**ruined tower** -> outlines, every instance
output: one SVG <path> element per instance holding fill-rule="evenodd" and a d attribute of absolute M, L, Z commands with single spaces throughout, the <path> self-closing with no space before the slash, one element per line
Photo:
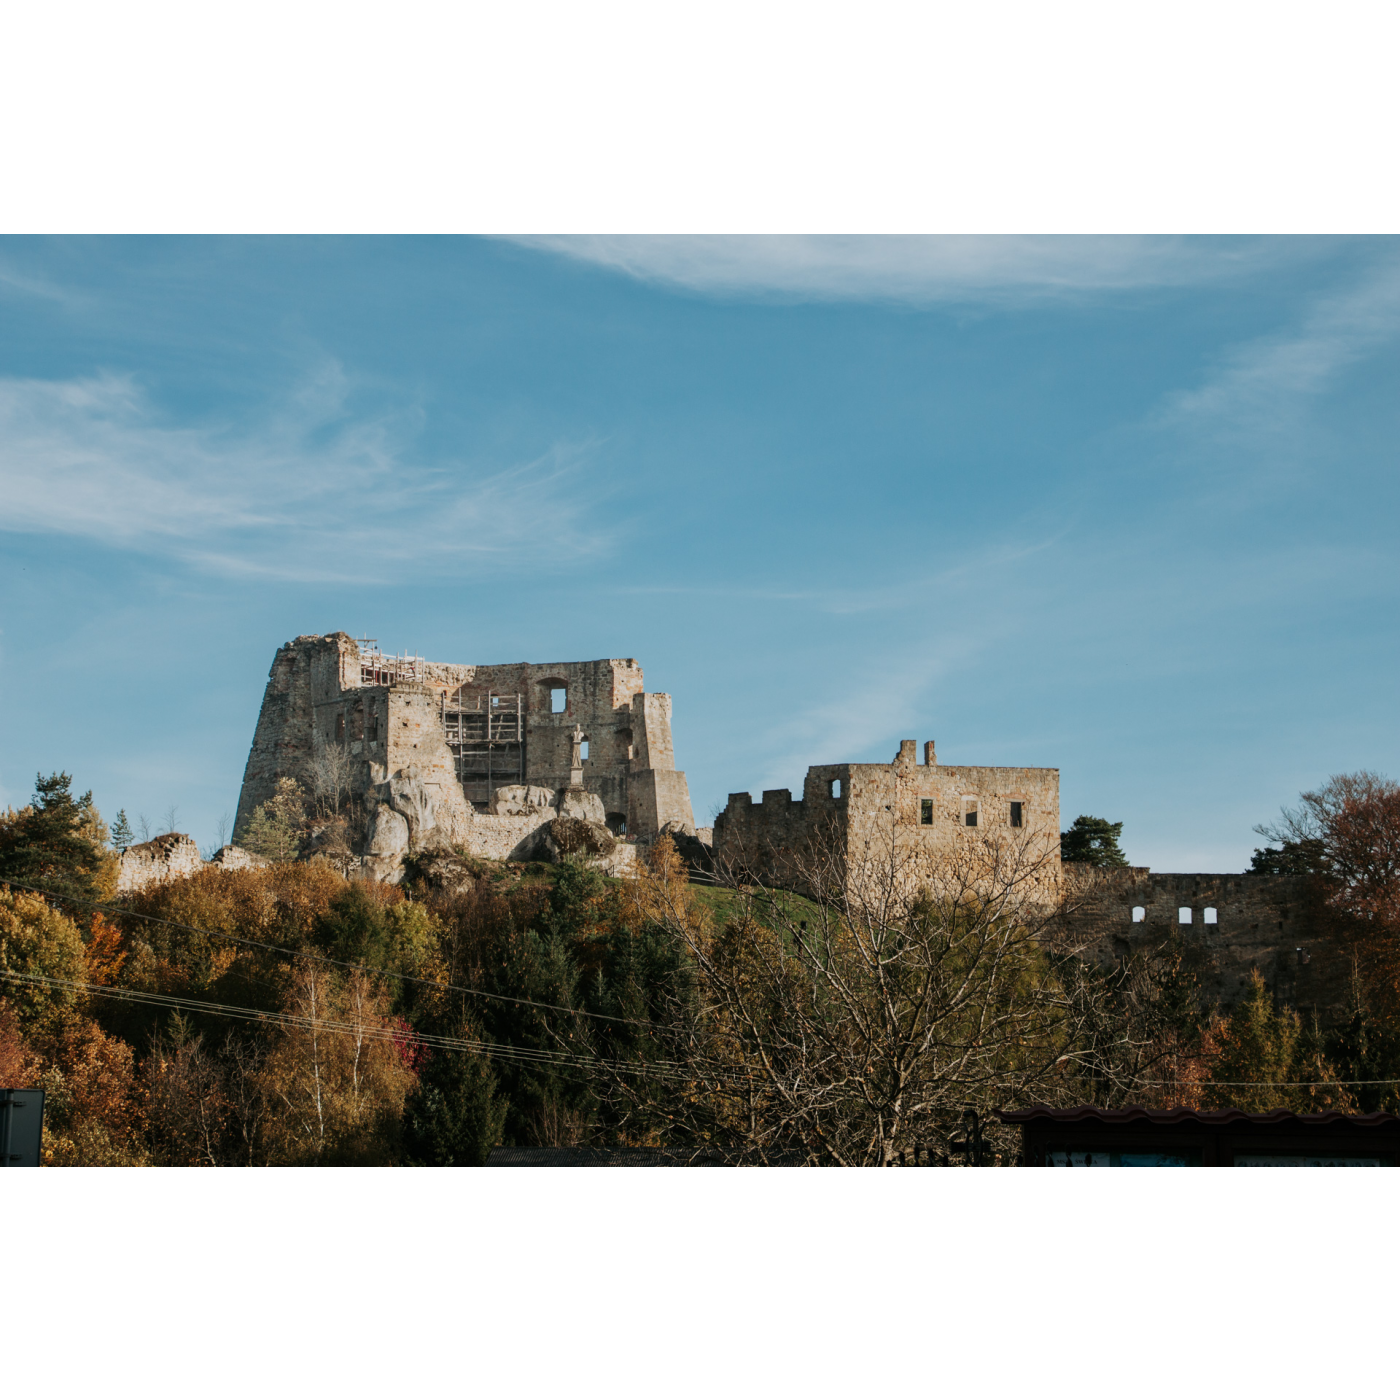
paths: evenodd
<path fill-rule="evenodd" d="M 344 763 L 351 792 L 370 795 L 412 782 L 421 825 L 481 855 L 498 855 L 506 834 L 500 820 L 526 817 L 533 806 L 544 820 L 571 782 L 571 732 L 582 729 L 582 787 L 597 800 L 589 806 L 614 834 L 646 842 L 671 823 L 694 829 L 686 776 L 675 769 L 668 695 L 643 693 L 643 672 L 634 659 L 478 666 L 431 662 L 421 657 L 385 655 L 375 643 L 338 632 L 323 636 L 301 636 L 280 648 L 272 664 L 240 795 L 235 829 L 241 831 L 257 806 L 273 795 L 278 778 L 291 777 L 313 792 L 329 758 Z"/>

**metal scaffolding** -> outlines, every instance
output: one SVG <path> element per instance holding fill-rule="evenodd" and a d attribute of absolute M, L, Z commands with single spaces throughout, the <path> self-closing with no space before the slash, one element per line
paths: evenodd
<path fill-rule="evenodd" d="M 468 800 L 481 807 L 489 803 L 495 787 L 525 783 L 524 697 L 520 694 L 465 696 L 460 688 L 453 696 L 443 692 L 442 717 L 448 745 L 453 754 L 457 775 Z"/>

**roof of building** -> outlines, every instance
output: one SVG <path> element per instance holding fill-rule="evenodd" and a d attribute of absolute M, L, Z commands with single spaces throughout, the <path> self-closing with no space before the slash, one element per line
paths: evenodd
<path fill-rule="evenodd" d="M 487 1165 L 493 1167 L 671 1167 L 724 1165 L 716 1154 L 700 1148 L 692 1152 L 675 1149 L 566 1147 L 497 1147 L 491 1152 Z"/>
<path fill-rule="evenodd" d="M 1395 1128 L 1400 1125 L 1400 1115 L 1382 1112 L 1359 1115 L 1350 1115 L 1335 1111 L 1299 1114 L 1280 1108 L 1266 1113 L 1248 1113 L 1237 1109 L 1195 1110 L 1186 1108 L 1152 1109 L 1140 1106 L 1106 1109 L 1090 1106 L 1056 1108 L 1046 1105 L 1033 1105 L 1021 1110 L 998 1110 L 998 1117 L 1005 1123 L 1022 1124 L 1039 1121 L 1069 1124 L 1074 1123 L 1176 1125 L 1197 1125 L 1205 1127 L 1220 1127 L 1241 1124 L 1289 1127 Z"/>

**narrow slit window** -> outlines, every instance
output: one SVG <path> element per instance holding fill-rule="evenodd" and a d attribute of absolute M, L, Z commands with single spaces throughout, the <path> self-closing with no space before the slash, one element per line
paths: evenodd
<path fill-rule="evenodd" d="M 580 745 L 580 759 L 586 761 L 589 757 L 589 740 L 583 739 Z"/>
<path fill-rule="evenodd" d="M 552 687 L 550 691 L 551 713 L 565 713 L 567 706 L 567 687 Z"/>
<path fill-rule="evenodd" d="M 1216 907 L 1206 907 L 1203 913 L 1203 922 L 1208 925 L 1214 925 L 1218 924 L 1218 913 Z"/>
<path fill-rule="evenodd" d="M 1132 923 L 1141 923 L 1145 921 L 1145 907 L 1141 906 L 1134 906 L 1132 910 Z"/>
<path fill-rule="evenodd" d="M 929 826 L 933 825 L 933 803 L 932 799 L 921 799 L 920 806 L 920 825 Z"/>
<path fill-rule="evenodd" d="M 975 828 L 978 824 L 978 803 L 973 800 L 964 800 L 964 825 L 969 828 Z"/>
<path fill-rule="evenodd" d="M 370 742 L 377 742 L 379 737 L 379 718 L 377 712 L 370 715 L 369 724 L 369 738 Z"/>
<path fill-rule="evenodd" d="M 1191 907 L 1187 906 L 1180 906 L 1178 912 L 1178 921 L 1180 925 L 1189 925 L 1193 923 L 1193 911 Z"/>
<path fill-rule="evenodd" d="M 843 795 L 841 779 L 832 779 L 830 782 L 830 796 L 834 799 L 840 799 Z"/>
<path fill-rule="evenodd" d="M 1011 801 L 1010 806 L 1009 825 L 1013 828 L 1021 828 L 1023 825 L 1023 804 L 1018 801 Z"/>

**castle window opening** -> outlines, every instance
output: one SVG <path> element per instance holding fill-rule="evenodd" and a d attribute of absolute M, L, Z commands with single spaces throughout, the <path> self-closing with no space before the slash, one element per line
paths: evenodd
<path fill-rule="evenodd" d="M 843 781 L 838 778 L 831 780 L 829 789 L 830 795 L 833 799 L 839 799 L 844 796 Z"/>
<path fill-rule="evenodd" d="M 978 826 L 978 803 L 976 799 L 970 798 L 963 798 L 963 819 L 965 827 L 974 828 Z"/>
<path fill-rule="evenodd" d="M 1178 921 L 1180 925 L 1190 925 L 1193 921 L 1193 911 L 1191 907 L 1187 906 L 1180 906 L 1178 912 Z"/>
<path fill-rule="evenodd" d="M 1013 828 L 1021 828 L 1023 825 L 1023 803 L 1016 801 L 1011 801 L 1010 806 L 1009 825 Z"/>
<path fill-rule="evenodd" d="M 1217 909 L 1214 907 L 1206 907 L 1203 913 L 1203 923 L 1210 925 L 1214 925 L 1218 923 Z"/>
<path fill-rule="evenodd" d="M 933 826 L 933 803 L 932 799 L 922 799 L 920 803 L 920 825 Z"/>
<path fill-rule="evenodd" d="M 378 741 L 379 737 L 379 718 L 377 713 L 372 713 L 369 720 L 369 729 L 368 733 L 369 741 L 373 743 Z"/>
<path fill-rule="evenodd" d="M 580 759 L 586 761 L 589 757 L 589 739 L 583 739 L 580 744 Z"/>
<path fill-rule="evenodd" d="M 1141 923 L 1145 921 L 1145 907 L 1141 906 L 1134 906 L 1132 910 L 1132 923 Z"/>
<path fill-rule="evenodd" d="M 564 713 L 567 708 L 567 687 L 551 687 L 550 692 L 550 708 L 552 713 Z"/>

